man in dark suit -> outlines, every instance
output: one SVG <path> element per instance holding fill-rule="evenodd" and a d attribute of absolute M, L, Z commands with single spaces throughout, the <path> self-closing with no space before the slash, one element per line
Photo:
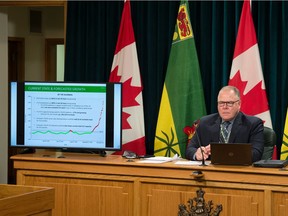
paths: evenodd
<path fill-rule="evenodd" d="M 246 115 L 240 111 L 241 101 L 239 90 L 233 86 L 225 86 L 219 91 L 218 98 L 218 113 L 213 114 L 202 117 L 196 130 L 197 135 L 193 136 L 188 145 L 186 152 L 186 158 L 192 160 L 202 160 L 202 155 L 200 147 L 202 147 L 204 159 L 210 159 L 210 143 L 214 142 L 239 143 L 252 143 L 252 161 L 254 162 L 260 160 L 262 156 L 264 148 L 263 131 L 264 130 L 263 121 L 258 117 Z"/>

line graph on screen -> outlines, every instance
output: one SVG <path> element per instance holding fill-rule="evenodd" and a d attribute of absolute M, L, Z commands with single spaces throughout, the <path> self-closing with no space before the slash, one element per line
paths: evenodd
<path fill-rule="evenodd" d="M 97 98 L 93 98 L 93 95 L 88 92 L 85 94 L 81 93 L 81 97 L 77 92 L 71 93 L 62 93 L 48 92 L 40 96 L 36 96 L 32 92 L 28 92 L 29 96 L 27 101 L 25 101 L 25 109 L 27 110 L 25 118 L 25 138 L 31 142 L 39 142 L 39 140 L 47 142 L 70 142 L 68 144 L 82 142 L 93 142 L 104 146 L 103 142 L 105 134 L 105 121 L 103 121 L 103 116 L 105 116 L 105 100 L 104 93 L 102 99 L 98 94 Z M 88 99 L 90 102 L 86 103 Z M 92 104 L 91 101 L 95 101 Z"/>

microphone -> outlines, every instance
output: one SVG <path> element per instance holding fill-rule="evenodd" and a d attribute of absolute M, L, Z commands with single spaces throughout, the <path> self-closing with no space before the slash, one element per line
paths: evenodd
<path fill-rule="evenodd" d="M 198 166 L 207 166 L 207 164 L 205 162 L 204 155 L 202 147 L 203 147 L 202 145 L 198 134 L 197 131 L 200 121 L 201 120 L 197 120 L 193 123 L 196 125 L 194 136 L 195 134 L 199 145 L 202 156 L 202 163 Z"/>

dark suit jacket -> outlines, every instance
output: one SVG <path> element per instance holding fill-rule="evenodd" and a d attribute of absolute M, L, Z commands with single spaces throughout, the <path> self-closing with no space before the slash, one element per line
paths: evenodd
<path fill-rule="evenodd" d="M 245 115 L 243 112 L 239 112 L 234 121 L 231 131 L 228 143 L 252 143 L 252 161 L 254 162 L 260 160 L 262 156 L 264 148 L 263 132 L 264 128 L 263 123 L 261 119 L 257 117 Z M 221 117 L 216 113 L 201 118 L 197 129 L 196 129 L 198 136 L 195 134 L 190 141 L 186 150 L 186 158 L 192 160 L 194 155 L 199 147 L 200 146 L 199 141 L 201 142 L 201 146 L 206 146 L 213 142 L 219 142 Z"/>

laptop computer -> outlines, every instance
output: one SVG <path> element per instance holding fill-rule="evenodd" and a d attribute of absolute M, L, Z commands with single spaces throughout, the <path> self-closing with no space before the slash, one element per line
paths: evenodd
<path fill-rule="evenodd" d="M 252 165 L 252 148 L 250 143 L 210 143 L 211 151 L 211 164 L 232 165 Z"/>

